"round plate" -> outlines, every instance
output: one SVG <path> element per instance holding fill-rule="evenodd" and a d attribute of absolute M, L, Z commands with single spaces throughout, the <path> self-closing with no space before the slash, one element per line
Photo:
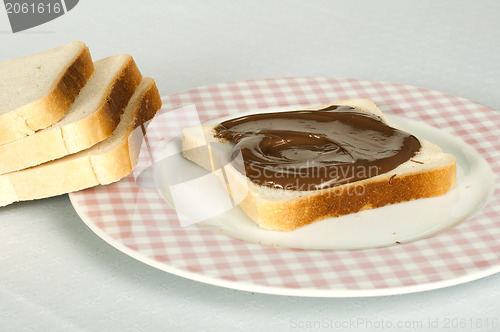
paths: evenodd
<path fill-rule="evenodd" d="M 115 184 L 93 188 L 70 195 L 73 206 L 87 225 L 106 241 L 125 253 L 145 263 L 174 274 L 214 285 L 255 292 L 303 296 L 332 297 L 372 296 L 407 293 L 450 286 L 487 276 L 500 271 L 500 186 L 498 182 L 492 183 L 493 193 L 489 203 L 473 217 L 453 228 L 432 237 L 401 245 L 373 249 L 328 251 L 287 249 L 260 245 L 231 238 L 211 228 L 198 224 L 180 228 L 177 212 L 165 203 L 156 189 L 138 185 L 132 175 Z M 285 108 L 298 105 L 318 105 L 349 98 L 366 98 L 375 101 L 385 113 L 424 123 L 463 140 L 485 159 L 495 174 L 500 172 L 500 116 L 489 108 L 465 99 L 426 89 L 389 83 L 342 79 L 314 78 L 282 78 L 217 84 L 171 95 L 164 98 L 163 110 L 171 110 L 195 103 L 201 121 L 218 118 L 232 110 L 245 111 L 275 107 Z M 177 136 L 180 128 L 192 125 L 192 118 L 179 116 L 177 111 L 177 121 L 160 121 L 162 140 L 169 142 Z M 152 150 L 165 143 L 159 142 L 148 142 Z M 193 209 L 203 202 L 192 200 Z"/>

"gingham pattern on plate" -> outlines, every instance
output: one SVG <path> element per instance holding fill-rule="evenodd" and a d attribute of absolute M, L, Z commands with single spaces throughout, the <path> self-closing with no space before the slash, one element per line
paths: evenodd
<path fill-rule="evenodd" d="M 233 239 L 200 225 L 180 228 L 175 211 L 166 204 L 155 190 L 138 188 L 132 175 L 117 183 L 71 194 L 72 203 L 84 221 L 95 231 L 111 244 L 138 259 L 166 271 L 200 281 L 233 288 L 269 293 L 314 296 L 365 296 L 401 293 L 441 287 L 479 278 L 500 271 L 500 182 L 496 182 L 492 201 L 475 217 L 438 236 L 408 244 L 378 249 L 350 251 L 313 251 L 282 249 L 261 246 Z M 165 96 L 163 110 L 167 111 L 195 103 L 202 121 L 217 117 L 234 110 L 243 111 L 261 108 L 324 104 L 338 100 L 352 98 L 367 98 L 376 102 L 384 112 L 396 114 L 421 121 L 459 136 L 484 156 L 495 174 L 500 173 L 500 115 L 487 107 L 462 98 L 421 88 L 396 84 L 347 79 L 311 78 L 281 78 L 224 83 Z M 181 118 L 161 124 L 158 128 L 165 139 L 178 133 L 178 129 L 186 126 L 191 121 Z M 160 145 L 160 141 L 149 141 L 152 149 Z"/>

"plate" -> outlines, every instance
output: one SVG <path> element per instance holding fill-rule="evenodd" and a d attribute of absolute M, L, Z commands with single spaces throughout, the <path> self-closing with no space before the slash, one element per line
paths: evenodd
<path fill-rule="evenodd" d="M 451 286 L 500 272 L 500 186 L 497 180 L 490 181 L 486 172 L 483 178 L 478 170 L 491 169 L 495 175 L 500 172 L 500 116 L 494 111 L 484 106 L 462 98 L 431 90 L 398 84 L 347 79 L 315 78 L 283 78 L 224 83 L 195 89 L 170 95 L 164 98 L 164 116 L 157 117 L 162 121 L 153 122 L 148 131 L 161 133 L 161 139 L 148 141 L 148 150 L 141 154 L 141 159 L 153 151 L 172 143 L 182 127 L 194 125 L 190 113 L 167 112 L 180 107 L 195 104 L 199 117 L 194 123 L 218 118 L 233 111 L 244 112 L 259 109 L 279 108 L 283 109 L 298 105 L 317 105 L 348 98 L 366 98 L 374 100 L 393 122 L 440 143 L 445 150 L 458 152 L 459 178 L 464 194 L 471 188 L 479 193 L 474 204 L 458 212 L 466 216 L 476 212 L 471 218 L 437 235 L 421 239 L 427 235 L 406 240 L 414 242 L 383 247 L 354 250 L 320 250 L 279 248 L 241 241 L 223 234 L 219 230 L 198 224 L 180 228 L 178 214 L 163 199 L 157 190 L 141 184 L 140 177 L 132 175 L 115 184 L 93 188 L 70 195 L 71 202 L 85 223 L 104 240 L 125 253 L 147 264 L 168 272 L 205 283 L 247 291 L 286 295 L 328 297 L 372 296 L 407 293 Z M 411 217 L 423 223 L 427 222 L 428 211 L 417 211 Z M 193 197 L 189 205 L 195 210 L 206 202 Z M 146 168 L 138 164 L 138 175 Z M 369 247 L 390 244 L 378 243 Z M 488 192 L 492 197 L 486 202 Z"/>

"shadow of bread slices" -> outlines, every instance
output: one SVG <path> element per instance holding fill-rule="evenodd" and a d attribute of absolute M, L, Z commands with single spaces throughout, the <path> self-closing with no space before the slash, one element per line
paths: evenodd
<path fill-rule="evenodd" d="M 289 231 L 329 217 L 336 217 L 383 206 L 417 199 L 441 195 L 450 190 L 456 184 L 456 160 L 452 155 L 444 153 L 439 147 L 428 141 L 420 139 L 421 147 L 415 156 L 389 172 L 358 181 L 319 190 L 304 191 L 277 189 L 255 184 L 232 165 L 230 158 L 233 143 L 215 137 L 214 125 L 184 129 L 182 141 L 183 156 L 217 175 L 234 200 L 248 216 L 262 228 L 273 230 Z M 351 99 L 309 109 L 322 109 L 331 105 L 344 105 L 354 107 L 357 111 L 377 116 L 387 124 L 387 118 L 372 101 L 361 99 Z M 204 150 L 199 148 L 208 144 L 208 149 Z M 224 167 L 225 175 L 220 172 L 220 167 Z"/>
<path fill-rule="evenodd" d="M 33 55 L 0 63 L 0 121 L 0 146 L 34 134 L 38 130 L 46 128 L 60 120 L 66 113 L 94 71 L 94 64 L 87 46 L 83 42 L 76 41 L 72 43 Z"/>
<path fill-rule="evenodd" d="M 110 136 L 118 124 L 122 113 L 141 80 L 142 76 L 133 59 L 130 55 L 117 55 L 96 62 L 94 72 L 63 118 L 53 125 L 24 138 L 0 146 L 0 175 L 30 167 L 74 153 L 84 150 L 105 139 Z"/>
<path fill-rule="evenodd" d="M 137 163 L 139 151 L 142 141 L 144 128 L 161 107 L 162 102 L 154 80 L 150 78 L 144 78 L 133 94 L 119 118 L 119 122 L 112 134 L 106 139 L 83 151 L 33 167 L 6 174 L 0 175 L 0 206 L 4 206 L 17 201 L 23 201 L 44 198 L 72 192 L 102 184 L 108 184 L 117 181 L 130 174 Z"/>

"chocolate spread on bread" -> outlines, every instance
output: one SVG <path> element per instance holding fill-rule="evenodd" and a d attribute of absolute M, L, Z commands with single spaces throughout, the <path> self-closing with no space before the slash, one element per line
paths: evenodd
<path fill-rule="evenodd" d="M 388 172 L 413 157 L 421 147 L 419 140 L 414 136 L 401 130 L 391 127 L 375 116 L 362 113 L 349 106 L 330 106 L 320 110 L 307 110 L 256 114 L 237 118 L 222 122 L 215 127 L 216 137 L 224 139 L 235 144 L 232 151 L 232 163 L 238 170 L 256 184 L 273 188 L 296 190 L 317 190 L 332 187 L 365 179 Z"/>

